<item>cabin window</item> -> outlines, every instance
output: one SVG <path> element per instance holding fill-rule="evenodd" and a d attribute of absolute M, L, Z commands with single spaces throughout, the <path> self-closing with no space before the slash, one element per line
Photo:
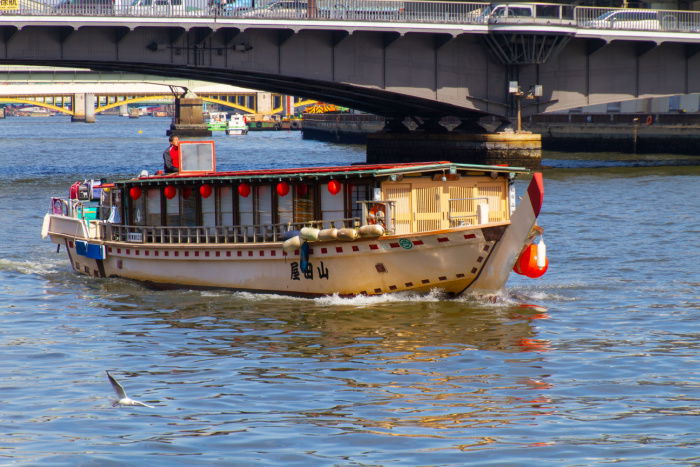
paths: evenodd
<path fill-rule="evenodd" d="M 307 184 L 300 184 L 295 187 L 294 200 L 294 222 L 299 223 L 308 222 L 314 220 L 314 186 Z"/>
<path fill-rule="evenodd" d="M 474 188 L 470 185 L 460 184 L 449 184 L 448 188 L 449 200 L 448 198 L 449 207 L 448 211 L 450 219 L 450 227 L 455 227 L 461 225 L 471 225 L 476 223 L 477 215 L 476 217 L 478 201 Z"/>
<path fill-rule="evenodd" d="M 224 186 L 217 189 L 218 202 L 219 208 L 217 221 L 217 225 L 233 225 L 233 190 L 231 186 Z"/>
<path fill-rule="evenodd" d="M 181 226 L 198 226 L 197 217 L 197 197 L 195 189 L 191 186 L 185 186 L 180 190 L 181 204 Z"/>
<path fill-rule="evenodd" d="M 329 192 L 328 188 L 328 184 L 322 184 L 320 188 L 321 198 L 321 219 L 325 221 L 339 220 L 345 218 L 344 199 L 344 190 L 342 190 L 338 193 L 334 195 Z M 326 227 L 330 224 L 324 223 L 324 227 Z"/>
<path fill-rule="evenodd" d="M 239 196 L 239 213 L 240 225 L 245 226 L 249 226 L 254 225 L 253 206 L 253 196 L 251 192 L 247 197 Z"/>
<path fill-rule="evenodd" d="M 278 222 L 281 224 L 288 224 L 293 222 L 294 218 L 295 190 L 292 186 L 290 190 L 285 196 L 277 196 L 277 206 Z"/>
<path fill-rule="evenodd" d="M 209 227 L 216 225 L 216 197 L 211 195 L 207 197 L 202 197 L 201 203 L 202 205 L 202 225 Z"/>
<path fill-rule="evenodd" d="M 272 224 L 272 190 L 270 185 L 259 185 L 254 188 L 255 194 L 254 200 L 255 206 L 255 223 L 259 225 L 268 225 Z"/>
<path fill-rule="evenodd" d="M 357 201 L 365 201 L 373 199 L 373 185 L 367 184 L 353 184 L 350 189 L 350 202 L 349 211 L 352 218 L 361 218 L 362 212 L 362 205 Z"/>
<path fill-rule="evenodd" d="M 147 214 L 146 219 L 146 225 L 155 226 L 161 225 L 161 190 L 156 188 L 154 189 L 148 189 L 146 192 L 146 210 Z"/>
<path fill-rule="evenodd" d="M 169 199 L 166 197 L 165 207 L 166 209 L 166 225 L 171 226 L 180 226 L 180 205 L 179 196 L 175 196 Z"/>

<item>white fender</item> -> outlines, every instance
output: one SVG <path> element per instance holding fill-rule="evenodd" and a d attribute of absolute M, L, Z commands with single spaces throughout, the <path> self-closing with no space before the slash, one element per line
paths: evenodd
<path fill-rule="evenodd" d="M 541 237 L 537 245 L 537 267 L 542 270 L 546 264 L 546 245 Z"/>

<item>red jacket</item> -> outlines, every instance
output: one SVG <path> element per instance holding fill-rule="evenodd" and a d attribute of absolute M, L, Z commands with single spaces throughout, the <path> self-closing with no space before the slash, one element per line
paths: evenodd
<path fill-rule="evenodd" d="M 166 173 L 172 173 L 179 172 L 180 164 L 180 155 L 179 148 L 172 145 L 165 150 L 163 154 L 164 165 L 164 169 Z"/>

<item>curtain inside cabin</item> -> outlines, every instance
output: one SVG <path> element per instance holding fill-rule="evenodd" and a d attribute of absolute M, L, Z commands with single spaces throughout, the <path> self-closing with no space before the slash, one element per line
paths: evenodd
<path fill-rule="evenodd" d="M 212 227 L 216 225 L 216 198 L 212 193 L 209 197 L 202 197 L 201 204 L 202 202 L 202 220 L 203 226 Z"/>
<path fill-rule="evenodd" d="M 239 196 L 239 209 L 240 225 L 245 226 L 250 226 L 254 225 L 253 210 L 253 196 L 252 191 L 247 197 Z"/>
<path fill-rule="evenodd" d="M 284 224 L 288 224 L 293 222 L 294 218 L 293 214 L 294 200 L 294 191 L 292 188 L 285 196 L 277 196 L 277 211 L 278 215 L 279 223 Z"/>
<path fill-rule="evenodd" d="M 146 192 L 146 210 L 147 214 L 146 219 L 146 225 L 155 226 L 161 225 L 161 190 L 157 188 L 152 189 L 148 189 Z"/>
<path fill-rule="evenodd" d="M 142 196 L 135 200 L 131 199 L 131 225 L 145 225 L 146 219 L 146 196 Z"/>
<path fill-rule="evenodd" d="M 231 186 L 227 186 L 217 188 L 217 193 L 219 201 L 219 209 L 217 221 L 217 225 L 223 225 L 228 226 L 233 225 L 233 191 Z"/>
<path fill-rule="evenodd" d="M 180 191 L 182 210 L 181 226 L 197 226 L 197 198 L 195 188 L 191 186 L 185 186 Z"/>
<path fill-rule="evenodd" d="M 322 184 L 320 188 L 321 198 L 321 204 L 322 220 L 327 221 L 333 221 L 343 219 L 345 216 L 344 203 L 344 190 L 342 190 L 335 195 L 329 192 L 328 188 L 328 184 Z M 324 228 L 330 227 L 330 223 L 324 222 Z M 342 223 L 336 223 L 335 226 L 340 228 Z"/>
<path fill-rule="evenodd" d="M 166 196 L 166 225 L 171 226 L 180 226 L 180 203 L 179 196 L 175 196 L 169 200 Z"/>
<path fill-rule="evenodd" d="M 255 195 L 254 200 L 255 204 L 256 224 L 261 225 L 268 225 L 272 224 L 272 190 L 270 185 L 259 185 L 255 187 Z"/>

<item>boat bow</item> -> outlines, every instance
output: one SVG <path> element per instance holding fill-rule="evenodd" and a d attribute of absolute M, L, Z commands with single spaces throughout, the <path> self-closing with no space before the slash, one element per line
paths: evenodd
<path fill-rule="evenodd" d="M 489 257 L 480 274 L 470 288 L 481 290 L 497 291 L 503 288 L 515 263 L 523 248 L 530 238 L 532 230 L 536 223 L 544 198 L 543 178 L 541 172 L 535 172 L 523 199 L 511 217 L 511 223 Z"/>

